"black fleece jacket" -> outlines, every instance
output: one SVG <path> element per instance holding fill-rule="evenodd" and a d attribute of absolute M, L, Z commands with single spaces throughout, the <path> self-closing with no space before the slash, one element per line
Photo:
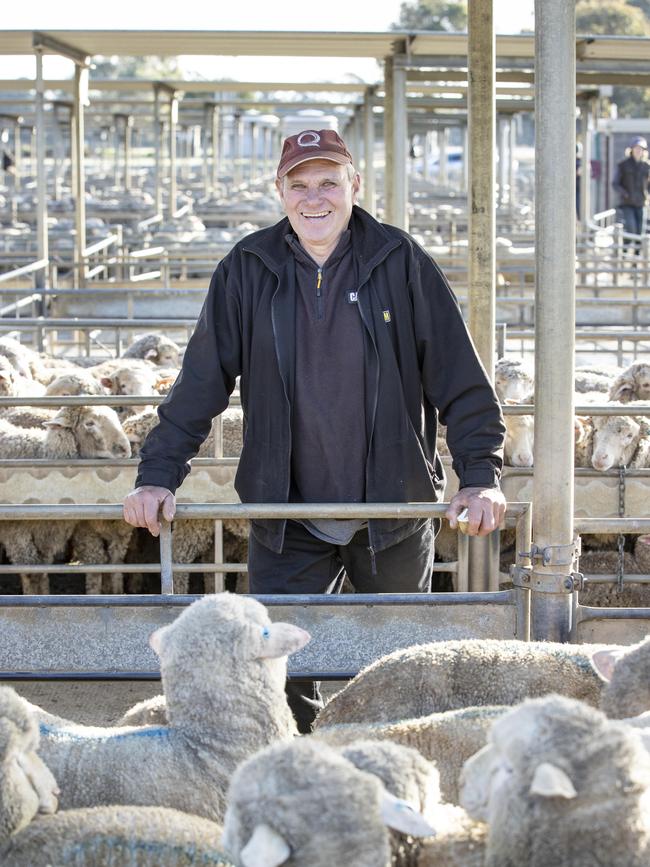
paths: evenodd
<path fill-rule="evenodd" d="M 349 226 L 359 279 L 356 302 L 364 327 L 364 352 L 366 368 L 366 417 L 369 443 L 366 470 L 366 502 L 438 502 L 444 490 L 444 472 L 436 450 L 437 419 L 447 426 L 447 440 L 461 487 L 497 487 L 502 465 L 504 424 L 496 395 L 473 347 L 456 300 L 444 276 L 429 255 L 405 232 L 379 222 L 355 205 Z M 291 226 L 286 218 L 275 225 L 252 234 L 240 241 L 216 268 L 197 325 L 187 347 L 180 376 L 158 411 L 160 422 L 144 442 L 136 485 L 159 485 L 175 491 L 190 470 L 188 462 L 208 434 L 213 417 L 225 410 L 239 375 L 244 421 L 244 444 L 234 484 L 242 502 L 283 503 L 289 500 L 292 440 L 290 399 L 295 378 L 295 276 L 291 252 L 284 239 Z M 415 522 L 400 519 L 369 521 L 370 546 L 374 552 L 389 547 L 413 532 Z M 260 542 L 278 553 L 282 548 L 286 521 L 253 521 L 253 531 Z"/>

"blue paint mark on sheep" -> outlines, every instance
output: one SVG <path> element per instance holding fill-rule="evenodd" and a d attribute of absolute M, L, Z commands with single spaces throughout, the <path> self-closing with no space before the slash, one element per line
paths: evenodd
<path fill-rule="evenodd" d="M 95 729 L 87 733 L 63 728 L 45 723 L 40 723 L 39 728 L 41 736 L 53 739 L 85 741 L 89 740 L 118 741 L 134 739 L 150 738 L 167 739 L 170 733 L 169 728 L 148 726 L 134 729 L 124 732 L 118 730 L 114 732 Z"/>
<path fill-rule="evenodd" d="M 107 856 L 110 851 L 113 855 L 130 853 L 134 859 L 132 863 L 137 863 L 136 858 L 138 853 L 147 853 L 150 859 L 158 855 L 161 862 L 168 861 L 172 852 L 190 859 L 192 864 L 216 865 L 216 867 L 233 867 L 224 854 L 216 849 L 212 852 L 200 851 L 191 842 L 186 845 L 152 841 L 133 840 L 126 837 L 100 833 L 89 837 L 79 843 L 72 843 L 63 850 L 62 855 L 65 864 L 86 864 L 85 858 L 91 854 Z"/>

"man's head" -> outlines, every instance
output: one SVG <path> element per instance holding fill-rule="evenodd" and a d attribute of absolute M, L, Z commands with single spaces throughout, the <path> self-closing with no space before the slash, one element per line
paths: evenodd
<path fill-rule="evenodd" d="M 647 155 L 648 149 L 648 145 L 645 138 L 638 136 L 632 140 L 630 147 L 630 153 L 636 161 L 639 161 Z"/>
<path fill-rule="evenodd" d="M 308 130 L 285 140 L 276 178 L 276 187 L 292 227 L 304 247 L 319 263 L 323 262 L 336 246 L 349 221 L 356 195 L 360 187 L 360 177 L 353 167 L 351 155 L 336 132 L 332 130 Z"/>

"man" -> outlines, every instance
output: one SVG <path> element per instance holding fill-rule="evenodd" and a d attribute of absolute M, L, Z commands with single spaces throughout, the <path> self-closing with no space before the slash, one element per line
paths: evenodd
<path fill-rule="evenodd" d="M 616 171 L 612 184 L 614 188 L 620 195 L 620 202 L 619 207 L 624 224 L 625 231 L 639 236 L 645 232 L 644 217 L 644 209 L 647 202 L 650 166 L 647 160 L 648 147 L 646 139 L 642 137 L 635 137 L 631 143 L 625 159 L 618 163 Z M 636 241 L 635 246 L 637 254 L 640 253 L 640 242 Z"/>
<path fill-rule="evenodd" d="M 497 399 L 470 341 L 455 298 L 435 263 L 405 232 L 379 223 L 354 204 L 361 183 L 345 144 L 334 130 L 307 130 L 285 140 L 275 182 L 287 218 L 240 241 L 216 268 L 195 332 L 189 341 L 179 378 L 159 410 L 160 422 L 145 441 L 135 490 L 125 499 L 124 514 L 128 523 L 159 533 L 158 510 L 170 521 L 175 509 L 174 492 L 189 470 L 187 463 L 209 432 L 212 418 L 225 409 L 239 375 L 246 434 L 234 486 L 243 502 L 430 502 L 442 498 L 445 474 L 435 449 L 438 412 L 443 422 L 461 487 L 447 513 L 453 528 L 463 507 L 469 507 L 469 534 L 483 536 L 499 526 L 506 504 L 499 487 L 504 429 Z M 434 533 L 431 520 L 252 521 L 248 562 L 251 593 L 322 593 L 333 587 L 343 567 L 358 592 L 427 592 L 431 583 Z"/>

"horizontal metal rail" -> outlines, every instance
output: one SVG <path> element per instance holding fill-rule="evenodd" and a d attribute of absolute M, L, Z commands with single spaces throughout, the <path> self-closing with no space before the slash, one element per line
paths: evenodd
<path fill-rule="evenodd" d="M 74 395 L 23 397 L 5 396 L 0 397 L 0 407 L 40 406 L 45 407 L 80 406 L 110 406 L 114 405 L 127 406 L 159 405 L 166 397 L 158 394 L 149 395 Z M 239 395 L 231 395 L 230 406 L 241 406 L 241 400 Z M 130 359 L 125 359 L 126 366 Z"/>
<path fill-rule="evenodd" d="M 27 317 L 5 318 L 0 321 L 0 328 L 9 328 L 21 330 L 28 330 L 38 328 L 48 329 L 109 328 L 154 328 L 167 329 L 172 327 L 182 329 L 196 324 L 196 318 L 85 318 L 70 317 L 60 318 L 51 318 L 50 317 Z"/>
<path fill-rule="evenodd" d="M 37 261 L 13 270 L 0 274 L 0 283 L 8 282 L 13 279 L 47 269 L 49 265 L 49 259 L 42 259 Z"/>

